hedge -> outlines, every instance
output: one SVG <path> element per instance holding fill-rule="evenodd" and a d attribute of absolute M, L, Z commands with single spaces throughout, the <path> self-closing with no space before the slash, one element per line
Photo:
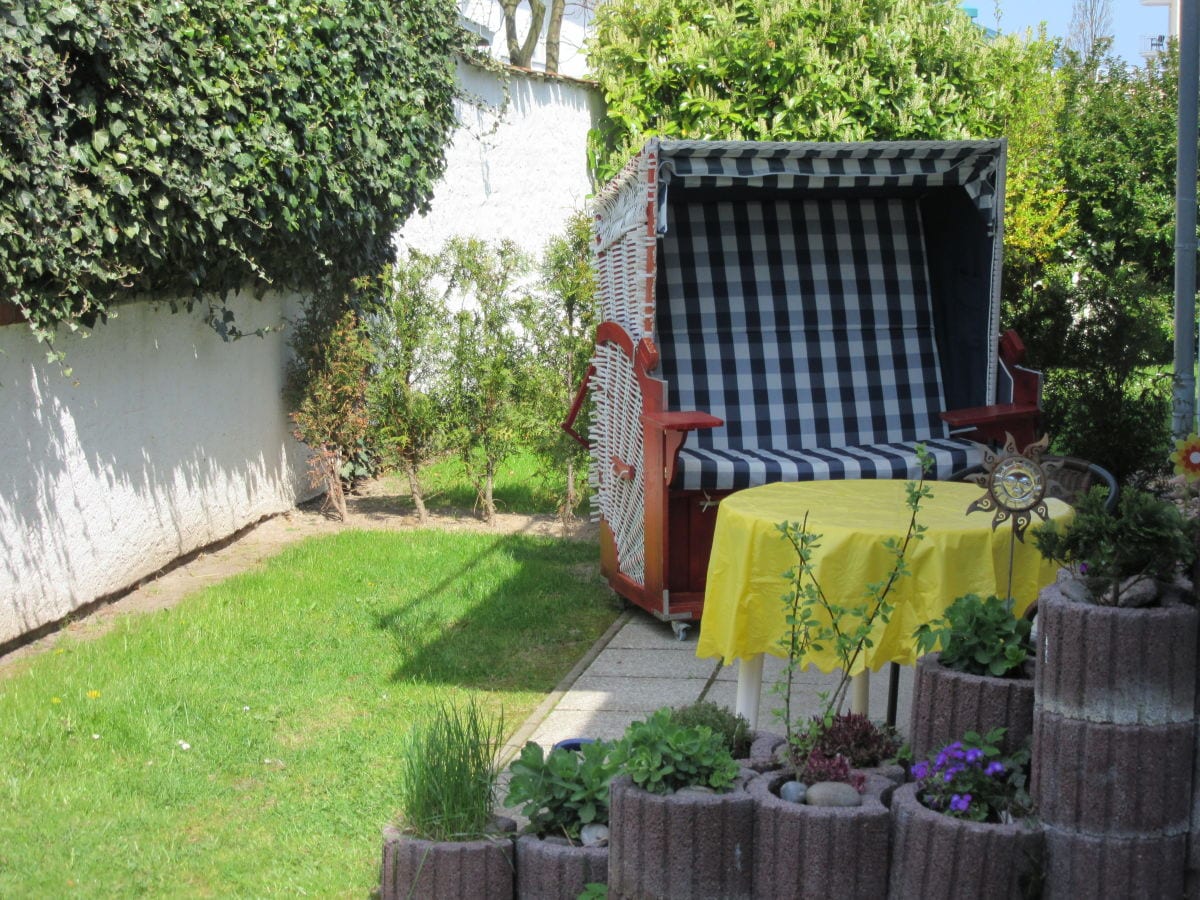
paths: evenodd
<path fill-rule="evenodd" d="M 296 289 L 325 287 L 377 269 L 392 257 L 392 234 L 407 215 L 425 209 L 444 164 L 442 151 L 454 122 L 455 56 L 463 44 L 453 4 L 426 0 L 29 0 L 0 10 L 0 299 L 16 304 L 40 339 L 51 340 L 57 326 L 90 325 L 116 302 L 139 294 L 192 300 L 246 287 Z"/>

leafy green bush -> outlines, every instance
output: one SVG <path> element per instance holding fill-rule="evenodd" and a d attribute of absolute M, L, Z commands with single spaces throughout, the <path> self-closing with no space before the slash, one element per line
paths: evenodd
<path fill-rule="evenodd" d="M 739 770 L 722 737 L 705 726 L 684 727 L 673 722 L 670 709 L 657 710 L 647 720 L 632 723 L 614 749 L 614 758 L 637 786 L 651 793 L 668 794 L 687 787 L 705 786 L 720 792 L 731 789 Z"/>
<path fill-rule="evenodd" d="M 435 841 L 475 839 L 485 834 L 492 819 L 498 773 L 495 757 L 504 740 L 503 717 L 491 718 L 471 698 L 464 707 L 444 705 L 413 727 L 402 747 L 398 761 L 400 773 L 398 799 L 404 827 L 419 837 Z"/>
<path fill-rule="evenodd" d="M 671 720 L 677 725 L 688 727 L 705 726 L 722 738 L 725 745 L 735 759 L 744 758 L 748 755 L 751 741 L 751 734 L 747 720 L 742 716 L 736 715 L 724 707 L 709 701 L 698 701 L 688 705 L 671 709 Z"/>
<path fill-rule="evenodd" d="M 89 325 L 117 299 L 140 293 L 187 299 L 253 285 L 305 288 L 376 271 L 392 254 L 392 234 L 408 214 L 426 207 L 443 165 L 442 149 L 454 124 L 455 53 L 463 44 L 454 6 L 432 0 L 277 0 L 263 4 L 235 0 L 33 0 L 0 10 L 0 296 L 16 303 L 40 338 L 49 340 L 56 325 Z M 220 331 L 236 333 L 225 310 L 212 319 Z"/>
<path fill-rule="evenodd" d="M 940 663 L 948 668 L 973 675 L 997 677 L 1017 674 L 1032 652 L 1030 637 L 1032 624 L 1030 620 L 1014 616 L 1012 602 L 991 596 L 985 600 L 973 593 L 956 599 L 939 619 L 919 625 L 914 635 L 917 652 L 923 655 L 941 646 Z"/>
<path fill-rule="evenodd" d="M 511 777 L 506 801 L 508 805 L 520 804 L 522 813 L 529 818 L 531 831 L 540 836 L 562 835 L 572 840 L 579 840 L 581 827 L 590 823 L 607 824 L 609 811 L 609 786 L 618 766 L 610 757 L 610 744 L 598 741 L 583 744 L 578 751 L 557 748 L 546 755 L 538 744 L 528 741 L 519 757 L 510 766 Z"/>

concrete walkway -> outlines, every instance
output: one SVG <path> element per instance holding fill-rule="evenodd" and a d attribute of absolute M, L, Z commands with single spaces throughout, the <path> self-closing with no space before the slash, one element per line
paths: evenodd
<path fill-rule="evenodd" d="M 737 663 L 725 667 L 717 660 L 696 658 L 696 631 L 691 629 L 686 641 L 678 641 L 669 625 L 636 608 L 625 612 L 514 735 L 509 750 L 514 753 L 530 739 L 547 748 L 560 740 L 578 737 L 609 739 L 620 737 L 629 724 L 664 706 L 680 706 L 700 700 L 712 701 L 733 710 L 736 698 Z M 818 694 L 833 690 L 838 677 L 811 670 L 795 677 L 792 694 L 793 718 L 811 716 L 819 710 Z M 781 732 L 783 728 L 772 710 L 782 707 L 782 698 L 771 690 L 783 670 L 782 660 L 769 655 L 765 661 L 758 724 L 759 729 Z M 887 668 L 871 677 L 870 717 L 878 722 L 886 718 Z M 901 670 L 897 722 L 900 732 L 907 732 L 913 671 L 906 667 Z"/>

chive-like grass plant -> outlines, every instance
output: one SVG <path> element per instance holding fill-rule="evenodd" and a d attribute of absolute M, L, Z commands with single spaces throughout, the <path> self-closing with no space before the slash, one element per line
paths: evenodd
<path fill-rule="evenodd" d="M 488 832 L 496 800 L 497 756 L 505 735 L 502 716 L 490 716 L 471 699 L 463 706 L 440 705 L 432 716 L 416 723 L 401 748 L 399 803 L 405 828 L 415 836 L 432 841 L 464 841 L 480 838 Z"/>

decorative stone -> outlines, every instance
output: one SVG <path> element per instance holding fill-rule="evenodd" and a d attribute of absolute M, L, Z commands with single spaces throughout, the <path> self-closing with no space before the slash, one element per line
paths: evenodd
<path fill-rule="evenodd" d="M 716 793 L 713 789 L 707 786 L 698 785 L 682 788 L 676 793 L 683 794 L 707 794 L 711 795 Z"/>
<path fill-rule="evenodd" d="M 805 802 L 810 806 L 850 808 L 862 806 L 862 795 L 851 785 L 839 782 L 818 782 L 807 789 Z"/>
<path fill-rule="evenodd" d="M 748 788 L 756 806 L 754 849 L 754 896 L 766 900 L 785 898 L 829 897 L 841 900 L 879 900 L 887 895 L 890 834 L 890 816 L 880 797 L 895 786 L 886 779 L 868 775 L 860 807 L 819 807 L 785 801 L 778 795 L 782 785 L 796 777 L 793 769 L 761 774 Z"/>
<path fill-rule="evenodd" d="M 582 827 L 580 835 L 580 840 L 584 847 L 602 847 L 607 846 L 609 835 L 609 830 L 607 826 L 602 824 L 592 823 Z"/>
<path fill-rule="evenodd" d="M 801 782 L 795 780 L 786 782 L 780 787 L 779 792 L 780 798 L 788 802 L 795 803 L 804 803 L 807 792 L 807 786 Z"/>

